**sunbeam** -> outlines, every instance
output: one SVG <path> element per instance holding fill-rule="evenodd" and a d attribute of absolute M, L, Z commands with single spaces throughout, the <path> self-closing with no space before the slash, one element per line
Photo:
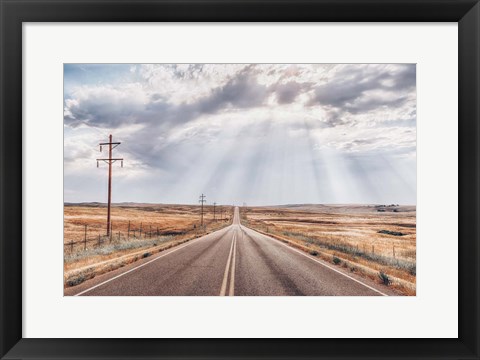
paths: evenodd
<path fill-rule="evenodd" d="M 199 193 L 205 193 L 209 203 L 265 205 L 319 203 L 416 203 L 416 65 L 332 64 L 197 64 L 177 66 L 173 64 L 89 65 L 66 64 L 65 68 L 64 127 L 65 201 L 104 201 L 104 190 L 105 171 L 95 171 L 96 145 L 111 133 L 123 144 L 116 150 L 125 160 L 124 168 L 114 168 L 113 188 L 115 202 L 197 203 Z"/>

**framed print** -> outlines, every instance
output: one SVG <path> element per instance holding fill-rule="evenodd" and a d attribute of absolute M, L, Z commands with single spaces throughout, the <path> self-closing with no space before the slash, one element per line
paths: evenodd
<path fill-rule="evenodd" d="M 2 0 L 1 185 L 1 322 L 0 351 L 2 358 L 331 358 L 479 358 L 478 311 L 479 256 L 478 237 L 479 5 L 477 1 L 361 2 L 168 2 L 19 2 Z"/>
<path fill-rule="evenodd" d="M 414 296 L 416 289 L 416 154 L 416 64 L 200 64 L 64 64 L 64 71 L 64 296 Z M 99 169 L 106 163 L 104 183 L 108 184 L 106 194 L 87 171 L 95 158 Z M 108 156 L 98 158 L 97 149 L 89 150 L 104 128 L 112 132 L 98 148 L 108 150 Z M 82 201 L 89 198 L 107 198 L 106 205 Z M 387 204 L 390 198 L 396 198 L 400 204 Z M 386 131 L 390 132 L 388 138 L 379 137 Z"/>

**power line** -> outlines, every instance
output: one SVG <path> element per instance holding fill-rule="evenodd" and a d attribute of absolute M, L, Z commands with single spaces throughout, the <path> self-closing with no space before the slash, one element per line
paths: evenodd
<path fill-rule="evenodd" d="M 205 198 L 206 196 L 202 193 L 201 197 L 200 195 L 200 199 L 199 201 L 201 204 L 201 225 L 203 228 L 203 211 L 204 203 L 206 202 Z"/>
<path fill-rule="evenodd" d="M 111 192 L 112 170 L 112 164 L 117 161 L 121 161 L 121 166 L 123 169 L 123 158 L 112 158 L 112 150 L 121 144 L 120 142 L 112 142 L 112 136 L 110 133 L 109 138 L 109 142 L 99 143 L 100 148 L 100 152 L 102 152 L 102 147 L 108 145 L 108 158 L 104 158 L 98 159 L 97 157 L 97 167 L 99 167 L 99 161 L 103 161 L 108 164 L 109 175 L 108 180 L 108 199 L 107 222 L 107 236 L 111 235 L 110 234 L 111 228 Z"/>

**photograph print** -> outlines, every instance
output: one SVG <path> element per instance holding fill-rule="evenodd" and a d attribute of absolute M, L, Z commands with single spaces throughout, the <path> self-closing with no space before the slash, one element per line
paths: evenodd
<path fill-rule="evenodd" d="M 64 212 L 63 267 L 65 296 L 416 296 L 416 64 L 92 64 L 64 63 Z"/>

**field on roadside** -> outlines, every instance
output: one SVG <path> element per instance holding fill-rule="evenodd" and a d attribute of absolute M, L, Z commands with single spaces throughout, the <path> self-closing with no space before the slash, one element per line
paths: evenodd
<path fill-rule="evenodd" d="M 232 211 L 232 206 L 216 207 L 216 221 L 214 221 L 213 206 L 204 206 L 204 228 L 200 228 L 200 207 L 188 205 L 118 204 L 113 205 L 111 214 L 112 226 L 111 237 L 106 237 L 106 227 L 107 209 L 104 204 L 92 203 L 64 205 L 64 270 L 68 271 L 135 252 L 140 250 L 162 245 L 167 245 L 188 240 L 228 225 L 231 221 Z"/>
<path fill-rule="evenodd" d="M 377 281 L 386 283 L 407 295 L 414 295 L 416 291 L 416 206 L 389 205 L 302 205 L 275 207 L 253 207 L 241 208 L 241 218 L 243 224 L 283 240 L 296 244 L 313 255 L 321 257 L 335 265 L 344 267 L 353 272 L 372 278 Z"/>

